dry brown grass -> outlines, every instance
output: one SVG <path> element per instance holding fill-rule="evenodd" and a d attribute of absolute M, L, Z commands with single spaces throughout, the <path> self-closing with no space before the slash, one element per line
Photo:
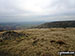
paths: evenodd
<path fill-rule="evenodd" d="M 64 28 L 66 29 L 62 28 L 50 28 L 48 29 L 33 29 L 19 30 L 15 31 L 17 30 L 14 31 L 19 32 L 31 34 L 27 37 L 21 37 L 21 39 L 11 40 L 6 40 L 2 42 L 0 42 L 0 56 L 59 56 L 58 53 L 60 51 L 75 51 L 75 28 Z"/>

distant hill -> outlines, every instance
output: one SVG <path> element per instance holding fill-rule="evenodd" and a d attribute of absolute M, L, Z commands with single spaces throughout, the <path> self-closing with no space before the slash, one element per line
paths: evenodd
<path fill-rule="evenodd" d="M 71 27 L 75 27 L 75 21 L 57 21 L 55 22 L 48 22 L 40 25 L 35 28 L 62 28 Z"/>

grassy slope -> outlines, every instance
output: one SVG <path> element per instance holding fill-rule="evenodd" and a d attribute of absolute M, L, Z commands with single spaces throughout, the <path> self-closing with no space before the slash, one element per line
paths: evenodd
<path fill-rule="evenodd" d="M 52 28 L 48 29 L 34 29 L 20 30 L 15 31 L 18 32 L 26 33 L 31 34 L 27 37 L 21 37 L 21 39 L 12 40 L 8 40 L 1 42 L 0 43 L 0 56 L 58 56 L 58 51 L 75 51 L 75 28 L 65 28 L 67 29 L 61 28 Z M 63 44 L 59 45 L 61 44 L 56 42 L 58 41 L 61 41 L 65 43 Z"/>

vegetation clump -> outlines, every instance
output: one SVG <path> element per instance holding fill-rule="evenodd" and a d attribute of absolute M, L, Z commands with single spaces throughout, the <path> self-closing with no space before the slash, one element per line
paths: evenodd
<path fill-rule="evenodd" d="M 15 32 L 16 31 L 8 31 L 4 32 L 1 36 L 1 37 L 3 40 L 14 39 L 19 38 L 23 36 L 25 37 L 28 36 L 27 34 Z"/>

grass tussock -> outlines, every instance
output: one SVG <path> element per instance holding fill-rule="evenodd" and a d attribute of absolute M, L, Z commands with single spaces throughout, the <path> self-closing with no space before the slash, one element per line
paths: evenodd
<path fill-rule="evenodd" d="M 20 36 L 20 38 L 18 38 L 19 36 L 18 35 L 14 35 L 13 32 L 11 35 L 12 38 L 13 34 L 15 38 L 16 36 L 17 38 L 16 39 L 6 40 L 0 39 L 0 56 L 59 56 L 58 52 L 61 51 L 75 51 L 75 28 L 50 28 L 46 29 L 33 29 L 21 30 L 17 30 L 13 31 L 17 33 L 14 34 L 19 33 L 23 34 L 25 35 Z M 0 33 L 3 34 L 8 32 L 2 32 L 4 33 Z M 9 35 L 7 34 L 3 35 L 5 36 Z"/>

